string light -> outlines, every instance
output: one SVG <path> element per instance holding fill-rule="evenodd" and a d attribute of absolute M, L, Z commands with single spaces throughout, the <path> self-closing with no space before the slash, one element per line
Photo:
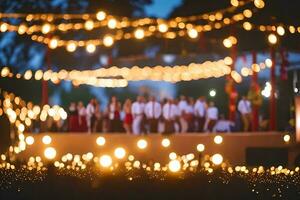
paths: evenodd
<path fill-rule="evenodd" d="M 277 43 L 277 36 L 274 34 L 272 33 L 268 35 L 268 39 L 269 43 L 273 45 Z"/>
<path fill-rule="evenodd" d="M 193 39 L 197 38 L 198 36 L 198 31 L 196 29 L 192 28 L 193 29 L 189 29 L 188 32 L 188 36 Z"/>
<path fill-rule="evenodd" d="M 110 19 L 109 19 L 107 24 L 108 28 L 113 29 L 115 29 L 117 25 L 117 23 L 116 19 L 112 18 Z"/>
<path fill-rule="evenodd" d="M 143 39 L 145 35 L 144 30 L 139 28 L 140 29 L 137 29 L 134 33 L 135 38 L 138 39 Z"/>
<path fill-rule="evenodd" d="M 87 52 L 92 53 L 94 53 L 96 49 L 96 46 L 93 44 L 88 44 L 86 48 Z"/>
<path fill-rule="evenodd" d="M 104 46 L 109 47 L 113 45 L 114 41 L 113 37 L 109 35 L 106 35 L 103 40 L 103 42 Z"/>
<path fill-rule="evenodd" d="M 100 11 L 96 13 L 96 16 L 97 20 L 101 21 L 105 19 L 106 17 L 106 13 L 104 11 Z"/>

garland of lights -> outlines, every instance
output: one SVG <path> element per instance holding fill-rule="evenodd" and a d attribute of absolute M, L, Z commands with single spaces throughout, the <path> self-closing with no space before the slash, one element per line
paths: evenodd
<path fill-rule="evenodd" d="M 225 58 L 217 61 L 207 61 L 201 64 L 193 63 L 186 65 L 177 65 L 172 67 L 168 66 L 160 66 L 160 65 L 152 67 L 147 66 L 143 67 L 134 66 L 130 68 L 124 67 L 118 67 L 114 66 L 109 68 L 101 68 L 94 70 L 85 70 L 81 71 L 77 70 L 68 71 L 63 69 L 58 72 L 54 72 L 50 70 L 44 72 L 40 70 L 33 72 L 30 70 L 25 71 L 24 74 L 15 74 L 15 76 L 7 66 L 1 69 L 1 77 L 6 77 L 10 78 L 14 77 L 19 79 L 23 77 L 25 80 L 29 80 L 33 79 L 38 80 L 51 81 L 57 85 L 61 80 L 70 81 L 75 85 L 87 84 L 95 86 L 99 86 L 96 81 L 100 78 L 107 81 L 109 83 L 104 87 L 123 87 L 127 86 L 127 81 L 138 81 L 143 80 L 162 81 L 171 82 L 188 81 L 209 78 L 213 77 L 217 78 L 231 73 L 230 65 L 232 64 L 232 60 L 229 56 Z M 124 79 L 113 79 L 120 84 L 113 85 L 112 77 L 121 77 Z M 239 75 L 232 75 L 236 77 Z M 239 81 L 241 78 L 237 78 Z"/>
<path fill-rule="evenodd" d="M 142 28 L 138 28 L 131 32 L 125 32 L 120 30 L 116 31 L 116 35 L 108 34 L 104 35 L 103 39 L 77 40 L 61 40 L 58 36 L 52 35 L 51 38 L 46 36 L 33 34 L 32 30 L 23 24 L 19 25 L 12 25 L 8 23 L 4 23 L 0 24 L 0 31 L 3 32 L 10 31 L 18 33 L 20 35 L 26 34 L 31 35 L 31 39 L 36 42 L 43 43 L 49 46 L 49 48 L 53 49 L 64 46 L 66 47 L 67 51 L 71 52 L 75 51 L 79 47 L 86 47 L 87 51 L 91 53 L 95 51 L 97 46 L 103 45 L 109 47 L 113 45 L 115 41 L 126 39 L 131 39 L 135 38 L 140 40 L 146 37 L 154 36 L 159 37 L 170 39 L 174 39 L 177 37 L 183 37 L 187 36 L 192 39 L 197 38 L 200 32 L 207 32 L 234 24 L 247 18 L 251 18 L 256 10 L 251 11 L 248 8 L 241 13 L 236 14 L 229 18 L 225 18 L 220 22 L 215 22 L 211 24 L 201 25 L 192 24 L 190 23 L 186 24 L 182 22 L 174 24 L 177 29 L 169 30 L 169 26 L 163 23 L 159 24 L 156 26 L 150 26 Z M 42 32 L 46 34 L 51 30 L 51 26 L 47 23 L 46 28 L 44 27 Z M 94 25 L 93 25 L 87 29 L 91 30 Z"/>
<path fill-rule="evenodd" d="M 59 31 L 66 32 L 70 30 L 79 30 L 84 29 L 88 31 L 94 30 L 94 29 L 106 26 L 110 29 L 120 29 L 127 28 L 129 24 L 127 23 L 117 21 L 115 18 L 111 17 L 106 21 L 98 21 L 88 20 L 82 23 L 64 23 L 54 24 L 46 23 L 42 25 L 33 25 L 29 26 L 23 23 L 13 26 L 11 25 L 7 27 L 2 27 L 8 29 L 17 31 L 21 34 L 25 33 L 32 34 L 37 32 L 41 32 L 43 34 L 48 34 L 51 32 Z M 149 23 L 142 23 L 138 25 L 133 26 L 133 28 L 140 28 L 146 26 L 151 26 L 152 29 L 156 29 L 163 33 L 168 31 L 169 28 L 179 28 L 181 29 L 188 26 L 192 25 L 191 21 L 199 20 L 199 17 L 195 16 L 190 16 L 188 21 L 181 17 L 167 21 L 161 19 L 157 19 L 155 23 L 147 24 Z M 223 14 L 220 12 L 216 12 L 216 14 L 205 14 L 209 20 L 210 24 L 224 21 L 228 21 L 228 17 L 224 18 Z M 252 13 L 258 11 L 255 8 L 251 10 L 249 9 L 244 9 L 242 12 L 234 14 L 235 18 L 234 19 L 238 16 L 244 15 L 246 18 L 250 18 L 252 15 Z"/>
<path fill-rule="evenodd" d="M 104 11 L 100 11 L 95 14 L 52 14 L 30 13 L 32 14 L 24 13 L 0 13 L 0 18 L 25 18 L 26 21 L 30 22 L 34 20 L 40 20 L 49 22 L 53 22 L 56 19 L 72 20 L 73 19 L 80 19 L 88 21 L 88 20 L 97 19 L 97 21 L 101 21 L 108 25 L 110 19 L 116 19 L 121 18 L 117 21 L 121 22 L 119 27 L 128 27 L 130 26 L 135 27 L 164 22 L 170 24 L 177 21 L 184 22 L 188 21 L 207 20 L 213 21 L 222 19 L 222 15 L 228 12 L 233 12 L 238 8 L 242 7 L 252 2 L 254 2 L 255 7 L 260 8 L 260 9 L 264 7 L 264 0 L 238 0 L 240 1 L 234 0 L 236 1 L 231 1 L 232 6 L 222 9 L 198 15 L 189 16 L 185 17 L 178 17 L 167 20 L 163 19 L 154 19 L 148 18 L 136 19 L 132 19 L 132 20 L 127 17 L 118 17 L 110 15 L 107 15 Z"/>

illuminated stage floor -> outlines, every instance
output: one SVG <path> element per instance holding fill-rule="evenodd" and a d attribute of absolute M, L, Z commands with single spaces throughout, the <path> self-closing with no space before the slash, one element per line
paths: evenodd
<path fill-rule="evenodd" d="M 91 152 L 95 155 L 108 154 L 113 155 L 114 150 L 118 147 L 123 147 L 129 155 L 130 154 L 141 160 L 164 161 L 168 160 L 168 156 L 172 151 L 179 155 L 183 155 L 191 153 L 197 154 L 197 144 L 204 144 L 205 146 L 204 154 L 212 155 L 216 153 L 219 153 L 232 164 L 238 165 L 245 164 L 246 160 L 246 148 L 288 148 L 294 144 L 294 139 L 292 136 L 290 141 L 286 142 L 283 140 L 284 134 L 275 132 L 254 132 L 252 133 L 240 133 L 220 134 L 224 140 L 221 144 L 217 144 L 213 141 L 216 134 L 191 134 L 161 135 L 155 134 L 140 136 L 121 134 L 97 134 L 75 133 L 47 133 L 35 135 L 32 135 L 35 139 L 34 145 L 27 146 L 26 151 L 22 152 L 19 156 L 20 159 L 25 159 L 31 156 L 43 156 L 44 149 L 48 146 L 54 147 L 57 152 L 57 158 L 68 153 L 77 154 L 81 155 L 86 153 Z M 147 142 L 147 146 L 144 150 L 137 147 L 137 142 L 141 139 L 145 139 Z M 52 139 L 51 144 L 47 145 L 43 144 L 42 139 L 44 135 L 49 135 Z M 97 145 L 96 141 L 99 136 L 104 137 L 106 142 L 103 146 Z M 167 137 L 170 141 L 170 145 L 167 147 L 162 147 L 162 140 Z"/>
<path fill-rule="evenodd" d="M 232 164 L 238 165 L 245 164 L 246 160 L 246 148 L 287 148 L 294 144 L 294 139 L 292 136 L 290 141 L 286 142 L 283 140 L 284 134 L 275 132 L 253 132 L 251 133 L 242 133 L 220 134 L 223 138 L 223 142 L 219 144 L 214 143 L 214 138 L 217 134 L 184 134 L 170 135 L 170 136 L 154 134 L 142 136 L 138 136 L 122 134 L 97 134 L 75 133 L 47 133 L 35 135 L 32 135 L 35 139 L 34 145 L 27 146 L 26 150 L 19 155 L 19 159 L 26 159 L 32 156 L 43 156 L 44 149 L 48 146 L 54 147 L 58 153 L 56 159 L 68 153 L 77 154 L 81 155 L 91 151 L 95 155 L 108 154 L 113 155 L 114 150 L 118 147 L 123 147 L 127 153 L 135 156 L 135 158 L 142 160 L 149 160 L 162 162 L 168 160 L 168 156 L 172 151 L 180 155 L 191 153 L 197 154 L 197 144 L 204 144 L 205 146 L 204 154 L 212 155 L 219 152 L 224 158 L 224 160 L 228 160 Z M 137 142 L 141 139 L 146 139 L 148 146 L 144 149 L 139 149 L 137 146 Z M 42 139 L 46 135 L 51 136 L 52 140 L 51 144 L 47 145 L 43 144 Z M 96 141 L 99 136 L 105 137 L 105 145 L 101 146 L 97 145 Z M 170 146 L 166 147 L 162 147 L 162 140 L 167 137 L 170 141 Z"/>

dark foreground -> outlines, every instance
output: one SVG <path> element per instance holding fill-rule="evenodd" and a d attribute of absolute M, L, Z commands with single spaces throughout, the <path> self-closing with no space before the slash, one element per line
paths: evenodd
<path fill-rule="evenodd" d="M 219 199 L 300 199 L 300 173 L 295 171 L 291 174 L 283 173 L 272 175 L 268 172 L 258 173 L 251 172 L 247 173 L 234 171 L 230 173 L 224 170 L 215 170 L 211 173 L 202 170 L 195 172 L 180 172 L 176 174 L 172 174 L 167 171 L 152 172 L 141 169 L 125 170 L 106 173 L 93 168 L 89 168 L 79 171 L 67 169 L 59 169 L 51 167 L 45 170 L 29 170 L 25 168 L 7 169 L 0 169 L 0 199 L 71 199 Z"/>

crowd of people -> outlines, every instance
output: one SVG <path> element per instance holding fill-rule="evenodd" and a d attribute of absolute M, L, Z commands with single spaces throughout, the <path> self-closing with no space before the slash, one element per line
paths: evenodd
<path fill-rule="evenodd" d="M 101 110 L 100 104 L 94 97 L 85 108 L 83 102 L 71 103 L 69 108 L 68 123 L 68 131 L 73 132 L 88 132 L 119 133 L 124 132 L 135 135 L 153 133 L 171 134 L 172 133 L 203 132 L 230 132 L 236 130 L 236 122 L 225 119 L 225 116 L 219 112 L 213 101 L 207 102 L 205 97 L 202 96 L 195 100 L 194 98 L 182 96 L 178 99 L 163 99 L 160 103 L 153 95 L 147 99 L 139 95 L 133 103 L 129 98 L 122 105 L 114 95 L 105 109 Z M 240 115 L 243 131 L 249 131 L 251 119 L 251 103 L 244 95 L 238 103 L 237 107 Z"/>

